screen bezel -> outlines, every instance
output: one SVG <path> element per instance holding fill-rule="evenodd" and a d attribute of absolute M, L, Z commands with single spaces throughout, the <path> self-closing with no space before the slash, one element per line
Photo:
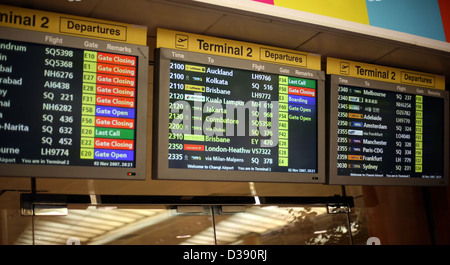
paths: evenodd
<path fill-rule="evenodd" d="M 407 85 L 352 77 L 337 75 L 327 75 L 327 92 L 329 96 L 328 102 L 329 110 L 328 109 L 329 120 L 328 124 L 329 128 L 329 137 L 328 142 L 329 152 L 328 178 L 327 183 L 338 185 L 381 185 L 404 186 L 444 186 L 448 185 L 449 163 L 449 95 L 448 91 L 439 90 Z M 444 150 L 443 159 L 444 167 L 443 178 L 439 179 L 394 178 L 382 177 L 375 177 L 345 176 L 337 174 L 337 137 L 338 119 L 337 115 L 338 109 L 338 85 L 345 85 L 376 89 L 396 92 L 403 93 L 418 95 L 429 96 L 428 91 L 438 92 L 441 96 L 434 96 L 444 99 L 444 127 L 443 138 Z"/>
<path fill-rule="evenodd" d="M 111 53 L 136 56 L 138 59 L 138 67 L 137 72 L 138 80 L 136 84 L 136 128 L 135 135 L 136 139 L 135 168 L 83 166 L 34 165 L 14 164 L 0 164 L 0 177 L 66 178 L 93 179 L 146 180 L 147 148 L 147 126 L 148 116 L 147 111 L 148 99 L 148 47 L 140 45 L 126 44 L 117 42 L 77 37 L 72 36 L 0 27 L 0 34 L 3 39 L 39 44 L 97 51 Z M 107 50 L 107 44 L 122 45 L 131 49 L 131 53 L 122 53 L 115 51 Z M 45 42 L 45 36 L 49 36 L 62 38 L 64 44 L 56 44 Z M 90 47 L 85 47 L 90 43 L 94 43 L 98 44 L 98 48 Z"/>
<path fill-rule="evenodd" d="M 208 55 L 199 53 L 169 49 L 165 48 L 158 48 L 155 57 L 156 65 L 155 74 L 154 105 L 153 156 L 152 175 L 154 179 L 177 180 L 194 180 L 260 182 L 286 182 L 323 183 L 325 182 L 325 132 L 325 113 L 324 72 L 320 71 L 259 62 L 213 55 Z M 200 169 L 183 169 L 169 168 L 168 152 L 169 114 L 169 66 L 170 60 L 184 61 L 194 63 L 226 67 L 258 72 L 257 71 L 252 65 L 257 64 L 265 68 L 259 72 L 264 72 L 311 79 L 317 80 L 317 131 L 318 135 L 317 158 L 317 173 L 262 172 L 250 171 L 227 171 Z M 183 54 L 183 58 L 178 57 L 174 58 L 174 54 Z M 304 75 L 294 75 L 295 71 L 302 72 Z M 280 71 L 290 71 L 289 75 Z M 213 58 L 214 63 L 210 64 Z"/>

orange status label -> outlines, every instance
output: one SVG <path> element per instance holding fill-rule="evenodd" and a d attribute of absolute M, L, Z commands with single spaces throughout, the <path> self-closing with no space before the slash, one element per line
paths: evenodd
<path fill-rule="evenodd" d="M 135 87 L 135 78 L 133 77 L 120 76 L 104 74 L 98 74 L 97 73 L 96 78 L 97 83 L 107 84 L 112 85 L 124 86 L 131 87 Z"/>
<path fill-rule="evenodd" d="M 118 75 L 122 75 L 126 76 L 135 77 L 136 75 L 136 68 L 134 67 L 129 66 L 117 65 L 102 63 L 97 63 L 97 73 L 102 73 Z"/>
<path fill-rule="evenodd" d="M 134 108 L 135 106 L 135 102 L 134 98 L 118 97 L 109 96 L 97 95 L 96 98 L 96 103 L 97 105 L 110 106 L 121 107 Z"/>
<path fill-rule="evenodd" d="M 314 89 L 299 87 L 289 86 L 288 89 L 288 93 L 292 95 L 306 96 L 309 97 L 315 97 L 316 90 Z"/>
<path fill-rule="evenodd" d="M 96 89 L 96 94 L 107 95 L 115 96 L 130 97 L 135 97 L 135 88 L 131 87 L 109 86 L 111 85 L 109 85 L 97 84 Z"/>
<path fill-rule="evenodd" d="M 132 56 L 121 55 L 106 53 L 98 52 L 97 55 L 97 62 L 98 62 L 123 65 L 130 66 L 136 66 L 136 58 Z"/>
<path fill-rule="evenodd" d="M 95 148 L 111 149 L 124 150 L 134 150 L 134 141 L 132 140 L 112 139 L 95 138 L 94 144 Z"/>

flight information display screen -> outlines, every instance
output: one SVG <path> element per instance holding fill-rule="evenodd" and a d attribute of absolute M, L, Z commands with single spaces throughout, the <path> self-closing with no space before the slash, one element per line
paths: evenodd
<path fill-rule="evenodd" d="M 444 91 L 398 85 L 384 84 L 380 82 L 370 81 L 370 86 L 361 85 L 355 82 L 350 78 L 341 78 L 331 86 L 332 94 L 332 121 L 332 133 L 331 143 L 335 142 L 331 155 L 335 162 L 336 174 L 332 182 L 341 177 L 342 184 L 348 182 L 352 183 L 367 184 L 373 182 L 377 184 L 426 184 L 427 179 L 439 184 L 445 184 L 448 146 L 446 131 L 447 107 L 448 97 Z M 329 170 L 333 170 L 332 163 Z"/>
<path fill-rule="evenodd" d="M 173 177 L 180 177 L 186 171 L 194 170 L 199 174 L 207 174 L 214 179 L 214 174 L 219 173 L 221 180 L 245 180 L 249 178 L 244 173 L 265 173 L 272 176 L 271 181 L 287 181 L 283 173 L 289 173 L 288 181 L 305 181 L 303 174 L 308 174 L 307 181 L 319 181 L 319 144 L 321 140 L 319 134 L 319 105 L 323 103 L 319 96 L 322 92 L 317 78 L 312 74 L 307 78 L 292 75 L 295 71 L 287 69 L 280 73 L 280 67 L 275 67 L 276 71 L 268 71 L 269 66 L 248 62 L 249 68 L 239 68 L 238 60 L 215 58 L 208 64 L 201 60 L 190 60 L 185 54 L 183 61 L 175 54 L 169 53 L 164 70 L 161 65 L 159 71 L 166 71 L 165 82 L 159 82 L 159 93 L 165 89 L 167 98 L 160 97 L 160 107 L 161 99 L 167 101 L 168 117 L 164 122 L 169 131 L 159 137 L 168 137 L 167 169 L 179 170 Z M 159 159 L 165 159 L 162 154 Z M 191 177 L 196 179 L 199 175 Z"/>
<path fill-rule="evenodd" d="M 136 155 L 137 146 L 145 142 L 137 142 L 138 115 L 143 115 L 138 108 L 138 92 L 139 66 L 139 56 L 96 50 L 1 39 L 0 44 L 0 163 L 4 165 L 57 166 L 111 168 L 127 168 L 127 173 L 122 172 L 119 178 L 131 178 L 136 177 L 137 160 Z M 116 178 L 109 172 L 106 176 L 89 174 L 89 178 Z M 15 174 L 11 172 L 1 172 L 6 175 Z M 73 175 L 63 173 L 61 177 Z"/>

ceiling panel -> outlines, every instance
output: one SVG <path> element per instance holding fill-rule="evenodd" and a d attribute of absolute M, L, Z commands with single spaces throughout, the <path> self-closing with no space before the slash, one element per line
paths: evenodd
<path fill-rule="evenodd" d="M 404 69 L 407 69 L 431 73 L 434 74 L 447 75 L 447 83 L 450 82 L 448 76 L 450 73 L 450 54 L 439 54 L 431 52 L 425 51 L 418 51 L 413 49 L 403 48 L 399 48 L 392 52 L 375 61 L 374 63 L 384 65 L 395 67 L 399 67 L 399 63 Z"/>
<path fill-rule="evenodd" d="M 126 23 L 143 25 L 149 23 L 148 18 L 152 16 L 154 9 L 151 8 L 151 4 L 145 0 L 133 0 L 131 5 L 129 1 L 109 0 L 107 1 L 100 1 L 93 11 L 88 15 L 91 17 L 99 18 L 113 21 Z"/>
<path fill-rule="evenodd" d="M 183 31 L 203 32 L 212 24 L 220 18 L 223 14 L 219 12 L 215 12 L 211 10 L 207 11 L 201 8 L 192 8 L 188 5 L 180 4 L 176 5 L 173 3 L 165 1 L 157 1 L 135 0 L 131 1 L 115 0 L 108 0 L 100 3 L 90 15 L 90 16 L 109 20 L 129 23 L 133 24 L 144 25 L 148 27 L 148 36 L 156 37 L 156 28 L 161 27 Z"/>
<path fill-rule="evenodd" d="M 395 45 L 374 41 L 370 41 L 352 36 L 326 32 L 322 32 L 298 48 L 300 49 L 320 54 L 324 57 L 332 57 L 343 58 L 351 60 L 371 62 L 391 52 L 397 48 Z"/>
<path fill-rule="evenodd" d="M 236 15 L 225 15 L 210 27 L 205 34 L 227 38 L 238 39 L 236 40 L 258 43 L 263 43 L 267 45 L 276 46 L 285 48 L 294 49 L 317 34 L 317 31 L 294 26 L 292 25 L 282 25 L 278 22 L 274 22 L 270 20 Z"/>
<path fill-rule="evenodd" d="M 425 48 L 385 39 L 380 39 L 362 34 L 341 31 L 337 29 L 253 13 L 240 10 L 210 5 L 198 2 L 174 0 L 170 1 L 154 0 L 135 0 L 131 1 L 111 0 L 74 1 L 30 0 L 0 0 L 0 3 L 14 5 L 51 11 L 143 25 L 148 26 L 148 37 L 155 37 L 157 27 L 205 34 L 239 40 L 294 49 L 321 54 L 323 56 L 330 56 L 362 61 L 370 63 L 374 62 L 400 68 L 419 69 L 424 72 L 444 74 L 450 79 L 450 72 L 448 65 L 448 53 L 442 52 L 434 54 Z"/>

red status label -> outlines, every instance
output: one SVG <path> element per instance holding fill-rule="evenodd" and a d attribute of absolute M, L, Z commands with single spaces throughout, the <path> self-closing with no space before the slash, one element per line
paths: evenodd
<path fill-rule="evenodd" d="M 135 97 L 135 88 L 129 87 L 112 86 L 108 85 L 98 84 L 96 86 L 96 94 L 109 95 L 116 96 L 131 97 Z"/>
<path fill-rule="evenodd" d="M 131 140 L 109 139 L 95 138 L 94 144 L 95 148 L 111 149 L 126 150 L 134 150 L 134 142 L 135 141 Z"/>
<path fill-rule="evenodd" d="M 135 124 L 134 123 L 134 119 L 119 118 L 101 117 L 96 117 L 95 120 L 95 126 L 98 127 L 118 128 L 130 129 L 134 129 Z"/>
<path fill-rule="evenodd" d="M 96 98 L 96 103 L 97 105 L 110 106 L 120 107 L 133 108 L 135 107 L 135 102 L 134 98 L 117 97 L 109 96 L 97 95 Z"/>
<path fill-rule="evenodd" d="M 96 75 L 97 81 L 96 79 L 97 83 L 99 83 L 113 85 L 124 86 L 131 87 L 135 87 L 135 78 L 131 77 L 119 76 L 104 74 L 98 74 Z"/>
<path fill-rule="evenodd" d="M 97 62 L 101 62 L 113 64 L 117 64 L 131 66 L 136 66 L 136 58 L 132 56 L 121 55 L 105 53 L 98 52 L 97 55 Z"/>
<path fill-rule="evenodd" d="M 136 75 L 136 68 L 134 67 L 117 65 L 102 63 L 97 63 L 97 73 L 115 74 L 120 75 L 135 77 Z"/>
<path fill-rule="evenodd" d="M 298 87 L 290 86 L 288 88 L 288 93 L 292 95 L 306 96 L 311 97 L 315 97 L 316 93 L 316 90 L 314 89 Z"/>

